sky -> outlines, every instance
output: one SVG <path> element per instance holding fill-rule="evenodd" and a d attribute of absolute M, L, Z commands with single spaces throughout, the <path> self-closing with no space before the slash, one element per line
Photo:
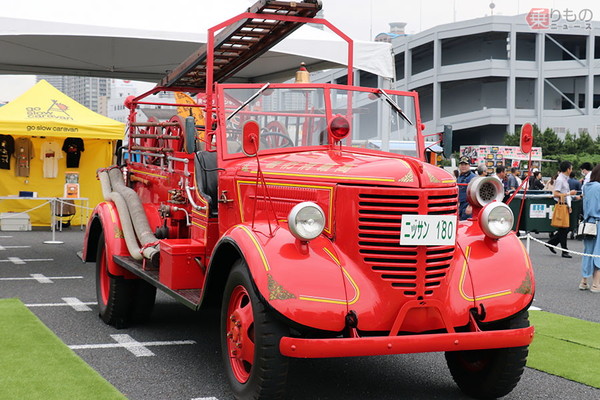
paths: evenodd
<path fill-rule="evenodd" d="M 417 0 L 410 1 L 400 0 L 322 0 L 325 17 L 332 23 L 355 40 L 368 40 L 379 33 L 388 31 L 389 22 L 407 22 L 406 33 L 414 34 L 441 24 L 449 23 L 491 15 L 511 15 L 524 14 L 533 8 L 548 8 L 562 11 L 567 9 L 578 12 L 584 9 L 591 10 L 595 20 L 600 20 L 600 3 L 596 0 Z M 176 8 L 185 12 L 178 13 L 174 11 L 160 12 L 166 8 L 164 0 L 104 0 L 100 2 L 92 2 L 88 0 L 29 0 L 11 2 L 10 7 L 0 7 L 0 16 L 96 25 L 109 25 L 160 30 L 193 30 L 194 19 L 209 16 L 215 24 L 244 11 L 249 6 L 256 0 L 231 0 L 216 2 L 208 0 L 178 0 Z M 35 76 L 0 75 L 0 103 L 13 100 L 35 84 Z M 141 15 L 147 13 L 157 20 L 148 25 L 150 20 Z M 227 4 L 227 8 L 220 5 Z"/>

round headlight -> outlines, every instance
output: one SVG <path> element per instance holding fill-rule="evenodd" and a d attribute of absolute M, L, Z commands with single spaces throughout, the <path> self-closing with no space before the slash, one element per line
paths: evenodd
<path fill-rule="evenodd" d="M 316 204 L 312 202 L 302 202 L 293 207 L 288 216 L 288 223 L 291 233 L 297 238 L 304 241 L 314 239 L 320 235 L 325 226 L 325 215 L 322 209 Z"/>
<path fill-rule="evenodd" d="M 512 210 L 505 204 L 501 202 L 494 202 L 489 204 L 481 211 L 480 226 L 485 235 L 495 239 L 501 238 L 506 235 L 511 231 L 514 221 L 514 216 Z"/>
<path fill-rule="evenodd" d="M 467 198 L 470 204 L 477 207 L 482 207 L 494 201 L 502 201 L 504 197 L 504 187 L 501 181 L 493 177 L 477 177 L 470 181 L 467 187 Z"/>

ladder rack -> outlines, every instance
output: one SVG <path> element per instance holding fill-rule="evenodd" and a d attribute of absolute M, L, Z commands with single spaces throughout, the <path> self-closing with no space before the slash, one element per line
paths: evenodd
<path fill-rule="evenodd" d="M 288 17 L 314 18 L 321 7 L 321 2 L 316 0 L 307 0 L 303 2 L 295 2 L 260 0 L 248 9 L 247 13 L 260 14 L 260 19 L 255 16 L 239 20 L 227 26 L 215 36 L 213 49 L 213 82 L 222 82 L 232 76 L 278 43 L 305 23 L 307 21 L 285 21 L 268 18 L 273 15 Z M 207 81 L 207 44 L 202 44 L 198 50 L 162 79 L 159 85 L 165 87 L 182 87 L 205 88 Z"/>

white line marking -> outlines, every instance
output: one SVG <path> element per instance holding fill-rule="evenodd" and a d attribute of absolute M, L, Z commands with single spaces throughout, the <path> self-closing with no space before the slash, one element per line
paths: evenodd
<path fill-rule="evenodd" d="M 14 236 L 0 236 L 0 238 L 11 238 Z"/>
<path fill-rule="evenodd" d="M 42 274 L 30 274 L 32 278 L 36 280 L 40 283 L 53 283 L 53 281 L 49 278 L 45 276 Z"/>
<path fill-rule="evenodd" d="M 3 251 L 7 249 L 14 249 L 25 248 L 29 248 L 32 246 L 4 246 L 0 245 L 0 251 Z"/>
<path fill-rule="evenodd" d="M 62 299 L 66 304 L 70 306 L 76 311 L 92 311 L 92 310 L 89 306 L 78 299 L 74 297 L 63 297 Z"/>
<path fill-rule="evenodd" d="M 190 400 L 219 400 L 218 398 L 214 397 L 200 397 L 198 398 L 194 398 Z"/>
<path fill-rule="evenodd" d="M 25 304 L 25 306 L 30 307 L 54 307 L 69 306 L 73 307 L 77 311 L 91 311 L 90 305 L 97 305 L 97 302 L 82 302 L 75 298 L 63 298 L 65 301 L 65 303 L 45 303 L 29 304 Z"/>
<path fill-rule="evenodd" d="M 112 334 L 111 337 L 117 342 L 122 345 L 125 349 L 129 351 L 137 357 L 150 356 L 154 356 L 155 354 L 139 342 L 134 339 L 130 336 L 126 334 Z"/>
<path fill-rule="evenodd" d="M 27 262 L 41 262 L 43 261 L 48 262 L 55 261 L 52 259 L 21 259 L 17 257 L 8 257 L 8 259 L 4 260 L 0 260 L 0 262 L 11 262 L 15 264 L 24 264 Z"/>
<path fill-rule="evenodd" d="M 46 277 L 42 274 L 31 274 L 30 273 L 31 277 L 18 277 L 4 278 L 0 278 L 0 281 L 7 281 L 30 280 L 36 280 L 41 283 L 53 283 L 52 279 L 53 280 L 72 279 L 83 279 L 83 276 L 77 276 L 55 277 Z"/>
<path fill-rule="evenodd" d="M 529 309 L 531 311 L 541 311 L 542 309 L 538 307 L 534 306 L 530 306 Z"/>
<path fill-rule="evenodd" d="M 127 334 L 114 334 L 110 336 L 118 343 L 99 344 L 77 345 L 68 346 L 71 350 L 92 349 L 119 348 L 124 348 L 129 351 L 137 357 L 148 356 L 154 356 L 155 354 L 146 347 L 153 346 L 184 345 L 189 345 L 196 344 L 196 342 L 192 340 L 172 341 L 141 342 L 137 341 Z"/>

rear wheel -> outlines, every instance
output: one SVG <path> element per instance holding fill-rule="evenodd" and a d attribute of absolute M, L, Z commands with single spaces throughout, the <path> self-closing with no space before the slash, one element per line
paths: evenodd
<path fill-rule="evenodd" d="M 221 312 L 221 341 L 223 358 L 228 379 L 236 399 L 275 399 L 283 397 L 288 368 L 288 359 L 279 353 L 279 339 L 287 333 L 286 327 L 274 318 L 255 293 L 245 261 L 238 261 L 231 271 L 226 285 Z"/>
<path fill-rule="evenodd" d="M 130 321 L 134 302 L 135 288 L 135 281 L 127 280 L 120 276 L 113 276 L 109 274 L 108 267 L 108 257 L 111 257 L 106 250 L 104 234 L 102 233 L 99 238 L 98 249 L 96 260 L 96 291 L 100 318 L 107 324 L 114 326 L 118 329 L 126 327 Z"/>
<path fill-rule="evenodd" d="M 150 316 L 154 307 L 156 296 L 156 288 L 142 279 L 131 281 L 134 287 L 134 296 L 132 312 L 132 320 L 135 322 L 145 322 Z"/>
<path fill-rule="evenodd" d="M 519 381 L 525 366 L 528 353 L 528 346 L 521 347 L 452 352 L 446 352 L 446 361 L 455 382 L 464 393 L 477 399 L 493 399 L 504 396 L 512 391 Z M 528 312 L 524 312 L 497 327 L 496 329 L 514 329 L 529 327 Z"/>

